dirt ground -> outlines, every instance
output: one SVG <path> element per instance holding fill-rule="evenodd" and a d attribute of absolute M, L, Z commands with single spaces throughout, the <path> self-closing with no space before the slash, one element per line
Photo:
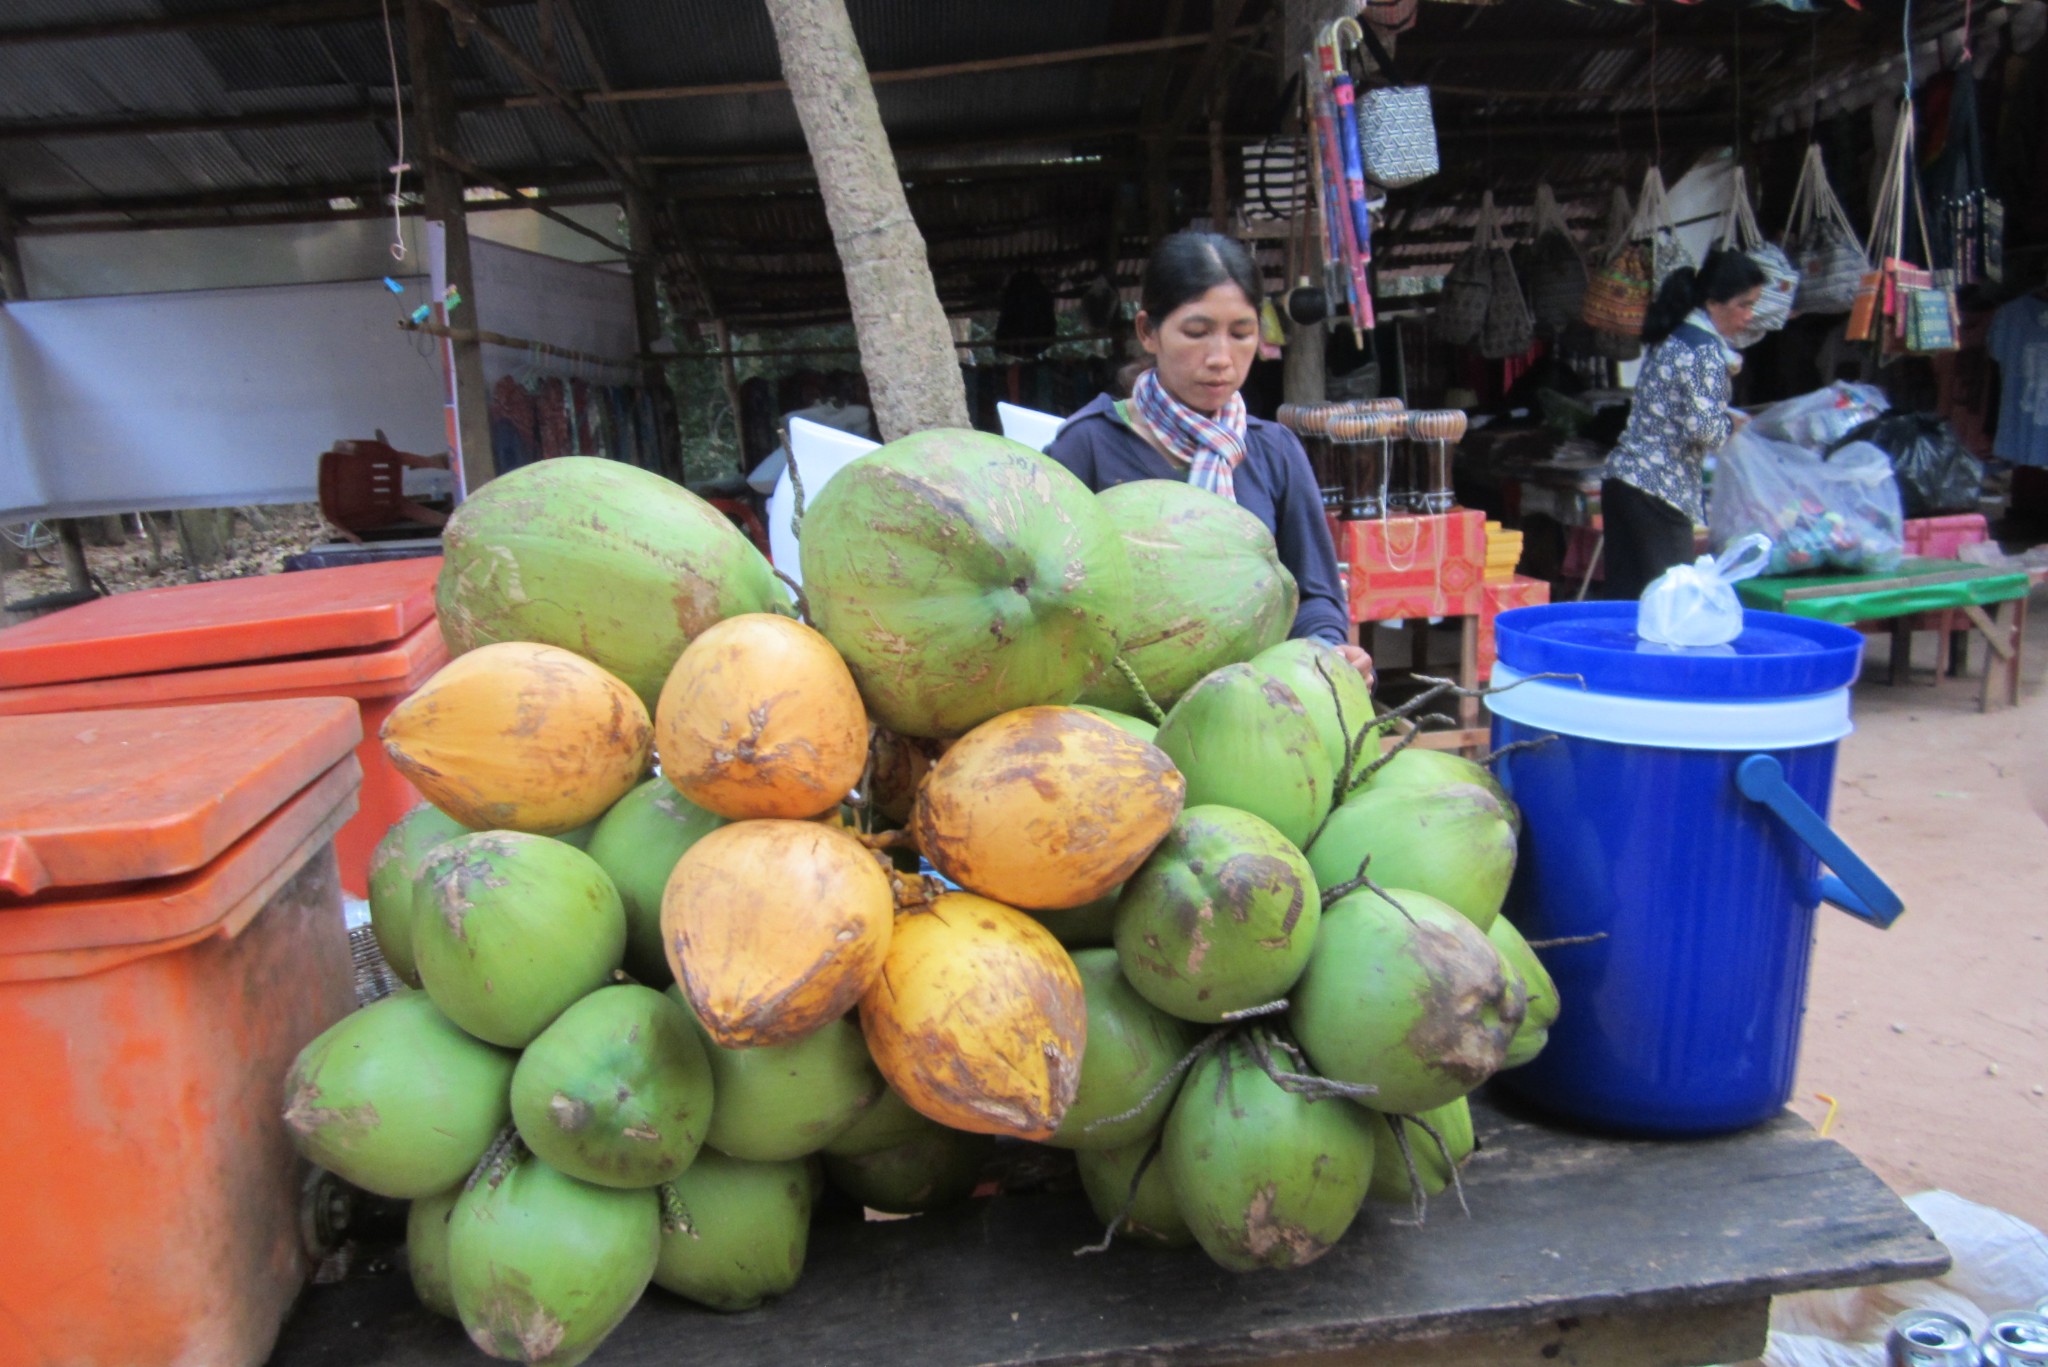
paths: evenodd
<path fill-rule="evenodd" d="M 1878 640 L 1853 702 L 1857 731 L 1840 750 L 1832 824 L 1900 892 L 1908 911 L 1886 932 L 1826 907 L 1821 908 L 1794 1108 L 1818 1125 L 1835 1104 L 1831 1133 L 1902 1194 L 1941 1187 L 2048 1229 L 2048 859 L 2048 589 L 2034 593 L 2020 707 L 1976 711 L 1982 643 L 1972 649 L 1972 677 L 1932 686 L 1933 634 L 1919 633 L 1913 682 L 1895 689 L 1883 681 L 1886 644 Z"/>

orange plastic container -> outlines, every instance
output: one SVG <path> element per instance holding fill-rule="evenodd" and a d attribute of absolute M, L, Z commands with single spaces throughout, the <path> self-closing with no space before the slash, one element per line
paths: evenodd
<path fill-rule="evenodd" d="M 359 704 L 363 737 L 357 753 L 364 777 L 359 812 L 335 840 L 345 891 L 366 897 L 369 859 L 384 830 L 422 799 L 391 766 L 377 736 L 388 713 L 448 660 L 435 615 L 433 590 L 441 559 L 427 558 L 153 589 L 109 597 L 0 632 L 0 716 L 219 702 L 342 696 Z"/>
<path fill-rule="evenodd" d="M 304 1172 L 279 1119 L 284 1076 L 300 1047 L 354 1006 L 353 974 L 331 839 L 356 805 L 358 714 L 346 699 L 305 700 L 0 719 L 0 1024 L 0 1235 L 0 1367 L 250 1367 L 263 1361 L 310 1267 L 298 1230 Z"/>

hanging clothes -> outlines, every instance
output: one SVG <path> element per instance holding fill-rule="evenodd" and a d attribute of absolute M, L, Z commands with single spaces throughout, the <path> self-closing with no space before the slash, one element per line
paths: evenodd
<path fill-rule="evenodd" d="M 2048 466 L 2048 300 L 2031 293 L 2003 305 L 1992 318 L 1987 350 L 2000 367 L 2002 391 L 1994 455 L 2019 465 Z"/>
<path fill-rule="evenodd" d="M 503 474 L 539 459 L 538 427 L 533 395 L 511 376 L 503 376 L 493 386 L 488 406 L 493 459 L 496 473 Z"/>

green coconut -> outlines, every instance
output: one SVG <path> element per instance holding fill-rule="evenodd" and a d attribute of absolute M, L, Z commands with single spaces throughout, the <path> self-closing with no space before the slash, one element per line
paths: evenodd
<path fill-rule="evenodd" d="M 1187 779 L 1186 806 L 1220 804 L 1259 816 L 1297 847 L 1306 845 L 1331 803 L 1333 775 L 1327 751 L 1310 716 L 1291 688 L 1252 666 L 1241 662 L 1208 674 L 1177 702 L 1161 725 L 1155 742 Z"/>
<path fill-rule="evenodd" d="M 927 1120 L 926 1129 L 913 1138 L 889 1147 L 859 1155 L 824 1154 L 824 1168 L 831 1183 L 863 1206 L 887 1214 L 916 1215 L 969 1197 L 977 1186 L 983 1168 L 996 1149 L 993 1136 L 963 1133 Z"/>
<path fill-rule="evenodd" d="M 653 1282 L 670 1292 L 716 1310 L 734 1312 L 750 1309 L 795 1287 L 805 1262 L 813 1195 L 812 1180 L 803 1161 L 749 1162 L 708 1150 L 669 1186 L 672 1218 L 664 1227 Z"/>
<path fill-rule="evenodd" d="M 1519 931 L 1504 915 L 1494 921 L 1486 934 L 1510 971 L 1520 982 L 1526 998 L 1525 1014 L 1509 1045 L 1502 1069 L 1519 1067 L 1534 1059 L 1547 1043 L 1548 1033 L 1562 1008 L 1559 992 L 1550 973 Z"/>
<path fill-rule="evenodd" d="M 367 891 L 373 936 L 391 971 L 410 987 L 420 986 L 413 948 L 413 924 L 416 906 L 415 889 L 424 858 L 445 841 L 470 833 L 469 829 L 427 803 L 410 810 L 390 827 L 374 849 L 369 866 Z"/>
<path fill-rule="evenodd" d="M 1255 815 L 1232 808 L 1212 805 L 1186 808 L 1160 845 L 1126 884 L 1115 926 L 1115 946 L 1125 976 L 1145 1000 L 1180 1019 L 1214 1024 L 1229 1015 L 1283 997 L 1308 964 L 1321 916 L 1319 886 L 1309 863 L 1283 834 Z"/>
<path fill-rule="evenodd" d="M 1342 1098 L 1314 1100 L 1283 1089 L 1259 1066 L 1244 1035 L 1228 1041 L 1194 1067 L 1162 1135 L 1162 1158 L 1177 1207 L 1197 1241 L 1216 1262 L 1234 1271 L 1300 1267 L 1316 1260 L 1341 1238 L 1357 1215 L 1369 1187 L 1375 1158 L 1369 1113 Z"/>
<path fill-rule="evenodd" d="M 1494 797 L 1516 835 L 1520 834 L 1522 824 L 1519 809 L 1509 796 L 1504 786 L 1490 768 L 1454 752 L 1412 745 L 1390 756 L 1363 786 L 1372 790 L 1402 789 L 1410 791 L 1434 792 L 1461 784 L 1483 788 Z"/>
<path fill-rule="evenodd" d="M 411 1201 L 407 1217 L 406 1249 L 409 1274 L 417 1299 L 429 1311 L 451 1318 L 458 1318 L 449 1265 L 450 1218 L 463 1189 L 459 1185 L 444 1192 Z"/>
<path fill-rule="evenodd" d="M 1106 707 L 1089 704 L 1076 704 L 1079 708 L 1109 721 L 1150 744 L 1156 740 L 1157 726 L 1140 717 Z"/>
<path fill-rule="evenodd" d="M 1125 885 L 1120 884 L 1100 897 L 1074 908 L 1050 910 L 1026 910 L 1028 914 L 1050 930 L 1063 946 L 1071 950 L 1107 946 L 1112 943 L 1118 905 Z"/>
<path fill-rule="evenodd" d="M 587 852 L 601 818 L 597 818 L 571 830 L 553 835 L 552 838 L 579 850 Z"/>
<path fill-rule="evenodd" d="M 451 1019 L 478 1038 L 510 1047 L 527 1046 L 574 1002 L 606 983 L 621 964 L 626 922 L 618 894 L 603 870 L 585 853 L 549 837 L 499 830 L 447 841 L 429 855 L 422 873 L 422 905 L 414 929 L 415 954 L 426 991 Z"/>
<path fill-rule="evenodd" d="M 1153 1151 L 1158 1136 L 1150 1135 L 1120 1148 L 1079 1150 L 1076 1156 L 1082 1187 L 1098 1220 L 1108 1229 L 1130 1201 L 1129 1213 L 1114 1228 L 1115 1236 L 1163 1247 L 1184 1247 L 1194 1242 L 1194 1235 L 1179 1210 L 1162 1161 L 1156 1155 L 1139 1176 L 1135 1202 L 1131 1201 L 1131 1182 L 1149 1153 Z"/>
<path fill-rule="evenodd" d="M 1087 1006 L 1087 1026 L 1077 1094 L 1048 1144 L 1073 1149 L 1121 1147 L 1159 1130 L 1171 1106 L 1175 1089 L 1158 1085 L 1197 1041 L 1200 1032 L 1186 1022 L 1151 1005 L 1124 977 L 1116 950 L 1099 948 L 1080 950 L 1071 956 L 1081 975 Z"/>
<path fill-rule="evenodd" d="M 678 861 L 700 838 L 727 823 L 725 819 L 696 806 L 678 792 L 674 784 L 658 774 L 630 791 L 601 817 L 585 849 L 611 879 L 619 895 L 628 925 L 624 965 L 630 974 L 646 984 L 666 986 L 673 976 L 664 951 L 660 914 L 664 888 Z"/>
<path fill-rule="evenodd" d="M 1305 709 L 1324 747 L 1333 777 L 1342 772 L 1347 750 L 1364 730 L 1375 730 L 1375 735 L 1362 746 L 1354 774 L 1380 755 L 1379 739 L 1385 728 L 1372 728 L 1377 709 L 1364 677 L 1330 645 L 1311 638 L 1298 638 L 1269 647 L 1251 659 L 1250 665 L 1287 686 Z"/>
<path fill-rule="evenodd" d="M 620 461 L 565 456 L 512 470 L 475 491 L 450 517 L 442 538 L 444 561 L 435 592 L 439 624 L 452 654 L 505 640 L 552 644 L 586 656 L 625 682 L 653 713 L 666 677 L 690 640 L 717 621 L 747 612 L 789 612 L 789 598 L 764 557 L 727 517 L 677 483 Z"/>
<path fill-rule="evenodd" d="M 1072 473 L 1027 447 L 991 434 L 945 429 L 913 433 L 849 463 L 819 492 L 806 513 L 801 541 L 802 577 L 813 623 L 843 655 L 876 722 L 904 736 L 959 736 L 991 717 L 1028 705 L 1072 703 L 1117 654 L 1119 627 L 1131 613 L 1130 571 L 1121 540 L 1093 494 Z"/>
<path fill-rule="evenodd" d="M 623 1190 L 588 1184 L 562 1174 L 538 1159 L 526 1158 L 495 1182 L 481 1181 L 459 1198 L 450 1221 L 449 1260 L 456 1309 L 473 1343 L 491 1357 L 550 1367 L 570 1367 L 588 1357 L 638 1302 L 654 1272 L 661 1241 L 661 1206 L 653 1190 Z"/>
<path fill-rule="evenodd" d="M 783 1162 L 819 1151 L 850 1129 L 882 1093 L 884 1085 L 853 1017 L 842 1017 L 790 1044 L 736 1049 L 721 1048 L 697 1027 L 710 1059 L 716 1100 L 705 1142 L 728 1156 L 759 1162 Z M 681 1003 L 680 988 L 671 987 L 668 992 Z"/>
<path fill-rule="evenodd" d="M 1121 537 L 1131 570 L 1131 611 L 1121 624 L 1122 654 L 1158 706 L 1167 707 L 1215 668 L 1247 660 L 1287 636 L 1299 605 L 1296 582 L 1280 560 L 1272 533 L 1257 517 L 1231 500 L 1182 481 L 1141 479 L 1103 490 L 1097 501 Z M 1119 669 L 1105 672 L 1083 695 L 1084 701 L 1127 712 L 1142 709 L 1141 697 Z"/>
<path fill-rule="evenodd" d="M 512 1113 L 521 1137 L 533 1152 L 567 1175 L 603 1186 L 639 1189 L 670 1180 L 687 1168 L 701 1147 L 713 1107 L 712 1073 L 703 1042 L 687 1011 L 660 992 L 634 984 L 603 987 L 572 1005 L 524 1051 L 511 1084 Z"/>
<path fill-rule="evenodd" d="M 1369 1193 L 1372 1198 L 1389 1201 L 1411 1201 L 1414 1186 L 1392 1125 L 1401 1124 L 1424 1196 L 1435 1196 L 1450 1185 L 1452 1164 L 1461 1164 L 1477 1147 L 1467 1098 L 1462 1098 L 1414 1117 L 1388 1116 L 1370 1111 L 1375 1136 L 1374 1167 Z M 1445 1152 L 1417 1120 L 1435 1130 L 1449 1150 L 1448 1161 Z"/>
<path fill-rule="evenodd" d="M 1502 1066 L 1511 1039 L 1524 1014 L 1525 999 L 1493 944 L 1465 916 L 1439 900 L 1414 890 L 1393 888 L 1384 896 L 1367 889 L 1349 894 L 1325 911 L 1310 964 L 1290 994 L 1292 1028 L 1315 1069 L 1325 1077 L 1378 1089 L 1364 1104 L 1384 1113 L 1414 1114 L 1438 1108 L 1472 1091 Z"/>
<path fill-rule="evenodd" d="M 1462 783 L 1435 789 L 1380 788 L 1372 783 L 1340 804 L 1307 854 L 1322 886 L 1336 886 L 1355 877 L 1364 858 L 1370 856 L 1369 876 L 1381 886 L 1419 890 L 1458 909 L 1483 933 L 1493 925 L 1504 902 L 1517 860 L 1518 837 L 1498 801 L 1486 789 Z"/>
<path fill-rule="evenodd" d="M 516 1057 L 469 1036 L 447 1019 L 424 993 L 401 991 L 356 1011 L 324 1031 L 301 1050 L 286 1080 L 283 1120 L 302 1156 L 361 1188 L 386 1197 L 409 1199 L 431 1196 L 465 1179 L 509 1120 L 508 1092 Z"/>
<path fill-rule="evenodd" d="M 916 1111 L 894 1089 L 886 1086 L 863 1108 L 855 1122 L 821 1149 L 823 1154 L 854 1157 L 877 1152 L 906 1143 L 922 1135 L 927 1127 L 936 1124 Z"/>

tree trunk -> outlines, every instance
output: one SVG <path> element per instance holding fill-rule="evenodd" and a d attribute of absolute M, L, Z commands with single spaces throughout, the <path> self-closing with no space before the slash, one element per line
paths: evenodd
<path fill-rule="evenodd" d="M 766 0 L 790 91 L 807 140 L 845 277 L 858 341 L 880 431 L 887 441 L 929 428 L 970 426 L 957 353 L 930 269 L 924 240 L 910 213 L 896 165 L 843 0 Z"/>
<path fill-rule="evenodd" d="M 226 559 L 232 549 L 233 508 L 180 510 L 175 515 L 179 539 L 185 557 L 188 579 L 197 583 L 203 578 L 202 571 Z"/>

